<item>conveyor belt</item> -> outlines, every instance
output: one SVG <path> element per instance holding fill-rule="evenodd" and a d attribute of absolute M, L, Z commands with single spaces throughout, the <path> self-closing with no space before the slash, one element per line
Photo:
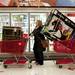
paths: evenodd
<path fill-rule="evenodd" d="M 63 53 L 49 52 L 44 52 L 44 59 L 47 60 L 53 60 L 62 59 L 63 57 L 63 59 L 67 58 L 71 58 L 72 59 L 71 55 L 72 56 L 74 57 L 72 58 L 75 58 L 75 54 L 71 54 Z M 13 55 L 9 54 L 0 54 L 0 61 L 2 61 L 7 58 L 13 58 Z M 33 52 L 28 52 L 23 55 L 27 56 L 30 60 L 35 60 Z"/>

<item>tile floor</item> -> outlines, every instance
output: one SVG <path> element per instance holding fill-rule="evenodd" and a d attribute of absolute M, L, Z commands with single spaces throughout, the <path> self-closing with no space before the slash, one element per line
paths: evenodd
<path fill-rule="evenodd" d="M 68 67 L 64 67 L 61 69 L 59 69 L 53 61 L 45 61 L 44 65 L 43 66 L 37 65 L 34 64 L 34 62 L 32 62 L 32 66 L 33 64 L 32 68 L 33 69 L 28 69 L 27 65 L 23 67 L 24 66 L 19 67 L 21 66 L 15 66 L 17 67 L 13 66 L 9 67 L 6 69 L 4 69 L 2 64 L 0 64 L 0 75 L 75 75 L 75 70 L 70 70 L 66 68 Z"/>

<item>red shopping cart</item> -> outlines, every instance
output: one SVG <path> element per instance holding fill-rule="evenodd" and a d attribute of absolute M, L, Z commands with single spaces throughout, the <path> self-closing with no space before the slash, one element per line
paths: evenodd
<path fill-rule="evenodd" d="M 1 53 L 8 53 L 8 54 L 11 54 L 14 58 L 11 59 L 11 58 L 9 58 L 4 60 L 3 64 L 6 69 L 8 65 L 13 65 L 13 64 L 16 64 L 16 65 L 23 65 L 26 64 L 27 61 L 29 62 L 28 68 L 32 68 L 32 66 L 29 58 L 26 57 L 24 53 L 25 53 L 25 49 L 26 49 L 27 43 L 29 37 L 28 34 L 23 34 L 23 38 L 18 40 L 2 40 L 2 41 L 0 41 L 0 51 Z M 24 39 L 23 39 L 24 38 Z"/>
<path fill-rule="evenodd" d="M 54 48 L 55 52 L 60 53 L 65 53 L 70 54 L 70 57 L 72 58 L 67 58 L 59 60 L 56 60 L 56 64 L 58 64 L 60 65 L 58 66 L 60 67 L 58 68 L 62 68 L 62 65 L 59 64 L 67 64 L 71 63 L 75 63 L 75 58 L 71 55 L 74 54 L 75 54 L 75 40 L 65 40 L 61 41 L 54 41 Z"/>

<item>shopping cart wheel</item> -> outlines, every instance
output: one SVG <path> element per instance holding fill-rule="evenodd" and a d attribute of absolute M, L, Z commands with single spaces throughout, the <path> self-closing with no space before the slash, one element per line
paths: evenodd
<path fill-rule="evenodd" d="M 29 60 L 29 63 L 32 63 L 32 60 Z"/>
<path fill-rule="evenodd" d="M 62 65 L 58 65 L 59 69 L 60 68 L 64 67 Z"/>
<path fill-rule="evenodd" d="M 31 69 L 32 67 L 31 63 L 30 65 L 29 63 L 28 68 Z"/>
<path fill-rule="evenodd" d="M 7 65 L 4 65 L 4 68 L 7 68 Z"/>

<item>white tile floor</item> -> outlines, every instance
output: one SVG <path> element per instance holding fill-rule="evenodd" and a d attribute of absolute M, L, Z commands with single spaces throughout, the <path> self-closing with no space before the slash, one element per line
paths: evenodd
<path fill-rule="evenodd" d="M 70 70 L 66 68 L 59 69 L 56 65 L 56 63 L 55 65 L 53 61 L 45 61 L 45 64 L 42 66 L 37 65 L 37 67 L 34 63 L 33 61 L 32 65 L 33 65 L 32 69 L 28 69 L 27 66 L 27 65 L 24 67 L 17 67 L 19 66 L 15 67 L 10 67 L 6 69 L 3 68 L 3 65 L 0 65 L 0 75 L 75 75 L 75 70 Z"/>

